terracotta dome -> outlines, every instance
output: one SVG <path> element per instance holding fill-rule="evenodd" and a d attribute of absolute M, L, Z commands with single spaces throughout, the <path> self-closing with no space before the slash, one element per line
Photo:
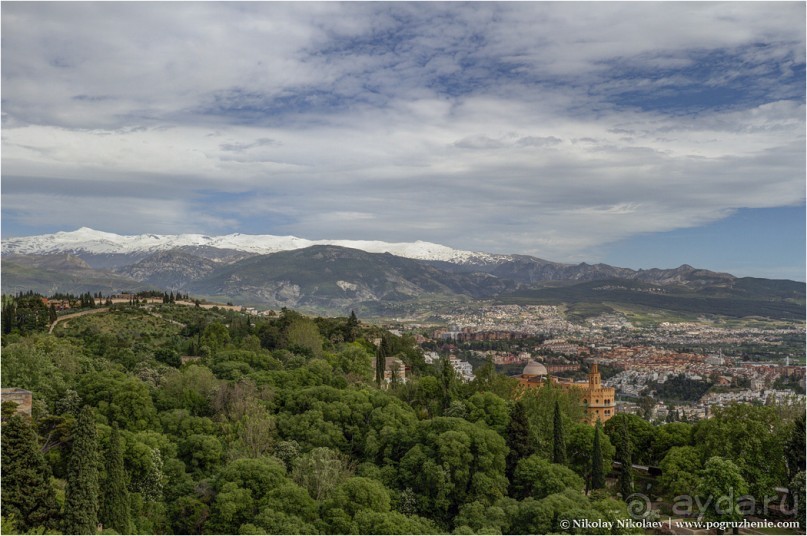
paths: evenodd
<path fill-rule="evenodd" d="M 523 371 L 522 375 L 527 376 L 547 376 L 547 370 L 545 366 L 535 361 L 530 361 L 525 367 Z"/>

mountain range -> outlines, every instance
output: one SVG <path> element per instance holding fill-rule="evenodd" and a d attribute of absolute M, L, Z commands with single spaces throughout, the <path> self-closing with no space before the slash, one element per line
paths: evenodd
<path fill-rule="evenodd" d="M 4 293 L 33 290 L 44 294 L 94 292 L 111 293 L 129 290 L 181 290 L 196 296 L 272 308 L 287 307 L 333 312 L 384 308 L 384 304 L 415 303 L 425 300 L 490 299 L 513 303 L 638 303 L 646 306 L 738 316 L 758 315 L 779 318 L 804 318 L 805 284 L 791 281 L 743 278 L 684 265 L 674 269 L 635 270 L 602 264 L 564 264 L 523 255 L 504 255 L 458 250 L 429 242 L 397 243 L 338 240 L 313 241 L 289 236 L 231 234 L 218 237 L 194 234 L 125 236 L 82 228 L 76 231 L 7 239 L 2 241 L 2 289 Z"/>

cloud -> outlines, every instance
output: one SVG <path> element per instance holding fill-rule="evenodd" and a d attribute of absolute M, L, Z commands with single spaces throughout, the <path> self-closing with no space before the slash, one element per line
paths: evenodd
<path fill-rule="evenodd" d="M 804 5 L 796 3 L 467 3 L 305 3 L 13 3 L 3 6 L 3 216 L 5 227 L 46 225 L 64 229 L 84 225 L 120 232 L 259 232 L 339 239 L 426 240 L 469 249 L 529 253 L 557 260 L 589 260 L 604 244 L 635 235 L 701 225 L 724 217 L 736 208 L 796 205 L 804 202 Z M 109 206 L 132 205 L 122 220 Z M 35 207 L 57 205 L 60 209 L 43 213 Z"/>

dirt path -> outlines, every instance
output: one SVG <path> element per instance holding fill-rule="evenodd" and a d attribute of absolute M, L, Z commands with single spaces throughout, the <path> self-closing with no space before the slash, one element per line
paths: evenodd
<path fill-rule="evenodd" d="M 186 324 L 170 319 L 162 318 L 164 317 L 160 314 L 155 312 L 150 311 L 149 314 L 166 322 L 168 322 L 179 326 L 186 329 L 187 325 Z"/>
<path fill-rule="evenodd" d="M 61 321 L 82 316 L 89 314 L 95 314 L 109 311 L 109 307 L 104 307 L 106 308 L 94 309 L 84 311 L 77 313 L 68 314 L 63 316 L 58 317 L 51 326 L 48 333 L 52 333 L 57 324 Z"/>

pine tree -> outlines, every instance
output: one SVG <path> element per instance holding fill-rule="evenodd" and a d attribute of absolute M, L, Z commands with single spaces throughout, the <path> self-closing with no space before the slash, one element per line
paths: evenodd
<path fill-rule="evenodd" d="M 5 517 L 14 514 L 16 528 L 22 533 L 37 527 L 56 528 L 58 521 L 59 509 L 53 488 L 50 483 L 51 471 L 40 451 L 36 435 L 27 417 L 18 414 L 10 417 L 4 422 L 2 432 L 2 510 Z"/>
<path fill-rule="evenodd" d="M 508 479 L 512 481 L 513 473 L 519 460 L 527 457 L 535 453 L 535 446 L 533 442 L 530 425 L 523 401 L 518 400 L 510 411 L 510 420 L 506 428 L 505 434 L 507 445 L 510 449 L 506 460 L 506 472 Z"/>
<path fill-rule="evenodd" d="M 566 464 L 566 449 L 561 412 L 559 403 L 556 399 L 555 403 L 553 427 L 553 455 L 552 462 L 558 464 Z"/>
<path fill-rule="evenodd" d="M 127 486 L 120 435 L 117 425 L 113 425 L 106 457 L 106 469 L 107 473 L 103 488 L 103 501 L 101 505 L 100 519 L 105 528 L 112 528 L 120 534 L 132 534 L 132 529 Z"/>
<path fill-rule="evenodd" d="M 628 426 L 627 425 L 627 419 L 622 419 L 620 445 L 618 456 L 621 467 L 619 478 L 619 490 L 624 501 L 634 492 L 633 480 L 632 459 L 631 445 Z"/>
<path fill-rule="evenodd" d="M 601 424 L 598 418 L 595 428 L 595 433 L 593 443 L 592 457 L 591 474 L 591 489 L 601 489 L 605 487 L 605 475 L 603 465 L 603 459 L 600 436 Z"/>
<path fill-rule="evenodd" d="M 89 406 L 84 406 L 73 429 L 73 444 L 67 468 L 67 484 L 65 492 L 65 516 L 63 529 L 66 534 L 95 534 L 98 522 L 99 502 L 99 465 L 97 436 L 93 413 Z"/>

